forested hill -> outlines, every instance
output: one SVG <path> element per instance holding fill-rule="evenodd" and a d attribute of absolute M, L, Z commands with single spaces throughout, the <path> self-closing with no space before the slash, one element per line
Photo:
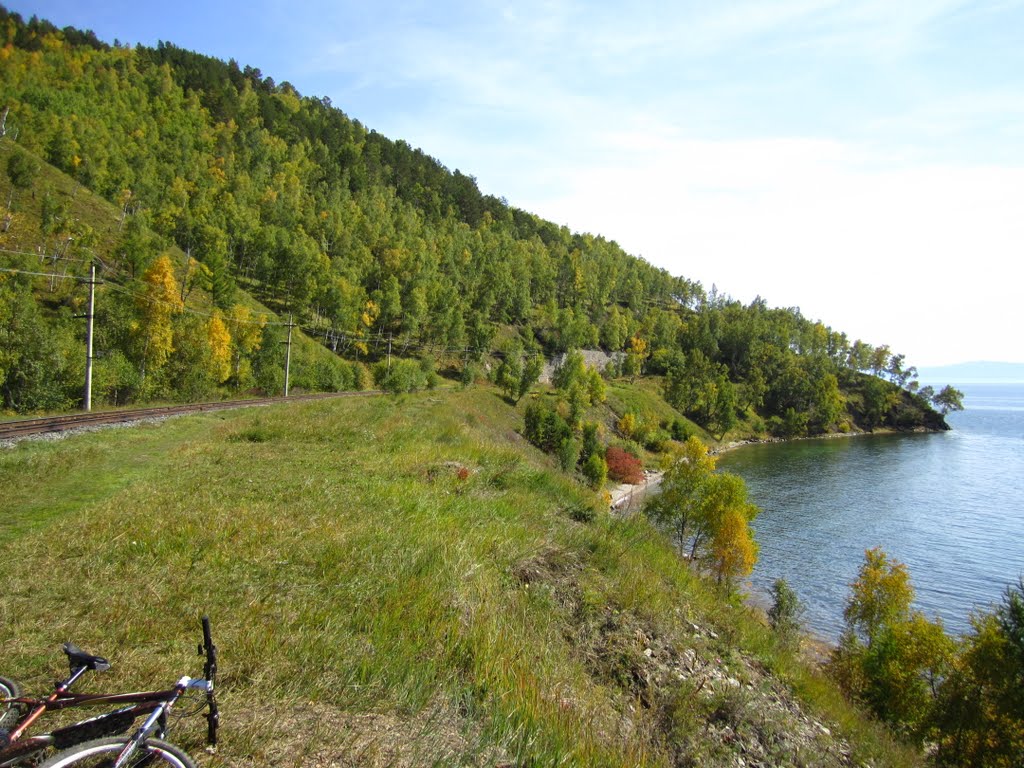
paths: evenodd
<path fill-rule="evenodd" d="M 456 368 L 502 350 L 555 352 L 596 347 L 622 354 L 618 374 L 666 375 L 666 399 L 700 424 L 723 434 L 739 417 L 783 435 L 857 427 L 942 425 L 924 397 L 914 393 L 913 369 L 885 346 L 872 346 L 803 317 L 797 309 L 771 309 L 761 299 L 745 306 L 631 256 L 602 236 L 573 233 L 479 191 L 474 179 L 399 141 L 389 139 L 351 119 L 325 99 L 303 96 L 292 84 L 162 42 L 155 48 L 108 45 L 91 34 L 0 10 L 0 96 L 7 205 L 0 252 L 8 269 L 30 271 L 16 251 L 61 256 L 74 271 L 98 256 L 109 282 L 143 289 L 165 278 L 152 273 L 166 249 L 176 245 L 199 262 L 186 261 L 177 283 L 198 282 L 216 312 L 231 313 L 240 286 L 322 338 L 335 353 L 354 361 L 372 361 L 388 348 L 437 358 Z M 160 372 L 178 345 L 167 336 L 168 357 L 153 356 L 156 334 L 145 335 L 150 318 L 135 302 L 107 316 L 107 351 L 120 367 L 106 371 L 119 400 L 183 396 L 180 387 Z M 99 223 L 69 215 L 70 205 L 40 182 L 38 163 L 48 163 L 117 207 L 117 215 Z M 26 296 L 32 292 L 41 318 L 57 319 L 73 310 L 72 300 L 38 295 L 38 278 L 0 272 L 0 324 L 28 309 Z M 22 410 L 50 405 L 18 397 L 16 385 L 2 379 L 36 352 L 20 347 L 0 361 L 5 407 Z M 206 387 L 251 386 L 240 352 Z M 18 214 L 35 206 L 39 211 L 38 232 L 19 224 Z M 7 323 L 7 344 L 30 344 Z M 30 343 L 45 346 L 44 333 Z"/>

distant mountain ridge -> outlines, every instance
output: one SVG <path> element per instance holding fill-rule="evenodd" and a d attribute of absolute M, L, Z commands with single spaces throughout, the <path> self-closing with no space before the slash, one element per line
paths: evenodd
<path fill-rule="evenodd" d="M 923 367 L 918 370 L 920 379 L 925 382 L 934 381 L 950 381 L 958 383 L 1015 382 L 1024 382 L 1024 363 L 1018 363 L 991 361 L 973 361 L 942 366 Z"/>

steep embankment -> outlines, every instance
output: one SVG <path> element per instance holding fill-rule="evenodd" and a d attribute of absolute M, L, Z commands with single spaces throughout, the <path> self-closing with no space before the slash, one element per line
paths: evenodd
<path fill-rule="evenodd" d="M 776 643 L 757 621 L 696 578 L 643 518 L 613 519 L 593 508 L 594 497 L 518 437 L 521 419 L 492 389 L 472 389 L 408 397 L 295 405 L 178 419 L 160 425 L 86 435 L 52 443 L 24 443 L 0 453 L 0 485 L 18 490 L 0 499 L 0 553 L 10 565 L 0 576 L 0 652 L 7 672 L 40 688 L 60 670 L 59 642 L 70 639 L 113 658 L 114 670 L 103 678 L 103 688 L 161 684 L 195 670 L 193 618 L 210 613 L 222 654 L 224 743 L 215 763 L 235 766 L 270 763 L 389 765 L 458 764 L 690 765 L 781 764 L 913 764 L 913 760 L 850 711 L 828 685 Z M 180 723 L 172 735 L 187 746 L 197 747 L 199 724 Z M 8 522 L 16 509 L 30 510 L 13 529 Z"/>

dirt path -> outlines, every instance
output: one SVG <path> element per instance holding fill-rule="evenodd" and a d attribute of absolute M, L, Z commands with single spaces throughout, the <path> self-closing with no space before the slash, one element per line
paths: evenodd
<path fill-rule="evenodd" d="M 610 506 L 611 510 L 619 514 L 630 514 L 640 510 L 646 497 L 650 494 L 656 492 L 660 484 L 664 473 L 659 471 L 645 470 L 644 479 L 640 484 L 621 484 L 614 487 L 610 492 L 611 499 Z"/>

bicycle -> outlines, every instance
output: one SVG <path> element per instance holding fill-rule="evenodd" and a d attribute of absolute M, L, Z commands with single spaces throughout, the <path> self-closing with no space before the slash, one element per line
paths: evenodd
<path fill-rule="evenodd" d="M 9 709 L 0 716 L 9 719 L 11 711 L 18 711 L 17 725 L 6 736 L 6 745 L 0 740 L 0 768 L 37 764 L 49 750 L 60 750 L 48 762 L 66 766 L 70 754 L 81 748 L 90 747 L 95 750 L 99 742 L 107 743 L 132 744 L 131 754 L 147 756 L 150 752 L 184 755 L 185 763 L 177 756 L 169 763 L 180 768 L 195 768 L 190 758 L 175 747 L 159 741 L 166 735 L 168 713 L 180 697 L 189 689 L 199 689 L 206 693 L 207 742 L 212 750 L 216 747 L 219 714 L 214 689 L 217 668 L 216 647 L 212 641 L 209 619 L 203 616 L 203 641 L 199 646 L 199 655 L 205 656 L 204 679 L 184 677 L 168 690 L 112 694 L 73 694 L 68 689 L 88 670 L 103 671 L 110 666 L 104 658 L 87 654 L 71 644 L 65 644 L 64 651 L 68 656 L 71 672 L 69 677 L 55 685 L 54 693 L 44 700 L 10 695 L 0 701 L 0 707 L 6 704 Z M 127 705 L 118 709 L 42 734 L 24 738 L 25 731 L 48 711 L 100 704 Z M 143 714 L 147 716 L 143 725 L 131 738 L 123 736 Z M 2 686 L 11 692 L 20 692 L 16 683 Z"/>
<path fill-rule="evenodd" d="M 9 727 L 17 723 L 21 716 L 21 708 L 13 700 L 18 699 L 22 694 L 20 686 L 17 682 L 4 677 L 0 677 L 0 734 L 6 734 Z M 4 736 L 0 736 L 0 744 L 3 744 Z"/>

